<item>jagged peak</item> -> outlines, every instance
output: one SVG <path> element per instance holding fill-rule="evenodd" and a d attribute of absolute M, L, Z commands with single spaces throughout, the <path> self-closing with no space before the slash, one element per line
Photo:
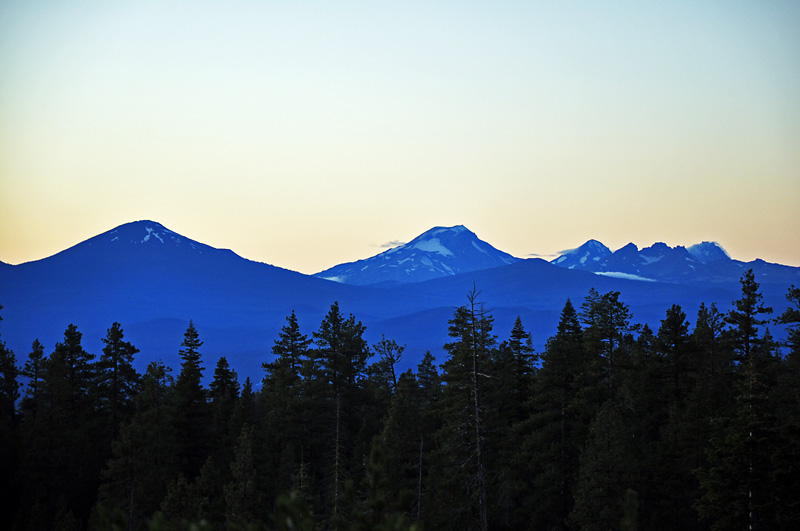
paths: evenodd
<path fill-rule="evenodd" d="M 630 242 L 629 243 L 620 248 L 613 252 L 616 253 L 622 252 L 626 253 L 631 252 L 638 253 L 639 251 L 638 247 L 635 243 Z"/>

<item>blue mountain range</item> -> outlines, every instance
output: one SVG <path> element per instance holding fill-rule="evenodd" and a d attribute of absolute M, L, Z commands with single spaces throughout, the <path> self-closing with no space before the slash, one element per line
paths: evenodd
<path fill-rule="evenodd" d="M 442 362 L 449 318 L 455 308 L 466 303 L 466 294 L 476 286 L 487 309 L 495 318 L 494 331 L 500 341 L 507 338 L 516 317 L 520 317 L 540 350 L 555 329 L 560 312 L 568 297 L 578 307 L 592 286 L 599 292 L 620 291 L 620 299 L 631 307 L 635 322 L 646 323 L 656 330 L 668 307 L 679 303 L 692 321 L 701 302 L 716 303 L 723 313 L 739 295 L 739 278 L 749 267 L 754 270 L 766 302 L 779 313 L 787 306 L 785 295 L 790 285 L 800 285 L 800 269 L 758 260 L 746 263 L 731 259 L 717 244 L 670 248 L 662 243 L 640 250 L 632 244 L 614 252 L 593 240 L 549 263 L 540 259 L 520 259 L 498 250 L 462 226 L 433 228 L 410 242 L 365 260 L 337 266 L 312 276 L 243 258 L 230 250 L 214 248 L 173 232 L 154 221 L 138 221 L 117 227 L 45 259 L 17 265 L 0 263 L 0 302 L 3 306 L 0 336 L 23 363 L 34 339 L 40 339 L 49 354 L 72 322 L 84 335 L 84 348 L 99 355 L 106 331 L 115 321 L 121 323 L 127 339 L 140 349 L 135 362 L 139 371 L 156 358 L 177 368 L 180 343 L 191 319 L 205 342 L 201 350 L 207 368 L 225 355 L 241 377 L 261 381 L 261 362 L 273 359 L 270 350 L 290 311 L 296 312 L 302 331 L 310 337 L 334 302 L 367 326 L 366 338 L 373 344 L 384 335 L 407 347 L 400 368 L 413 367 L 428 349 Z"/>

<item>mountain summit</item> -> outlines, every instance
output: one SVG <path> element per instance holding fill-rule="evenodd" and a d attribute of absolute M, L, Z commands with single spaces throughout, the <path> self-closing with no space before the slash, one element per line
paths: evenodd
<path fill-rule="evenodd" d="M 118 261 L 122 263 L 137 264 L 143 260 L 150 261 L 172 260 L 177 257 L 185 259 L 199 258 L 201 254 L 203 259 L 217 259 L 237 256 L 234 252 L 227 249 L 218 249 L 183 236 L 166 228 L 160 223 L 148 220 L 143 220 L 127 223 L 88 239 L 56 254 L 52 258 L 58 263 L 78 257 L 88 263 L 107 263 L 111 261 Z"/>
<path fill-rule="evenodd" d="M 575 249 L 568 251 L 551 262 L 563 268 L 574 269 L 585 269 L 590 265 L 594 263 L 598 263 L 612 254 L 609 248 L 597 240 L 592 239 Z"/>
<path fill-rule="evenodd" d="M 380 285 L 385 286 L 422 281 L 511 264 L 520 260 L 481 240 L 472 232 L 462 225 L 450 227 L 435 227 L 418 236 L 410 242 L 388 250 L 370 258 L 349 263 L 341 264 L 319 273 L 313 276 L 342 283 L 356 285 Z"/>
<path fill-rule="evenodd" d="M 565 253 L 551 262 L 559 267 L 587 271 L 602 275 L 634 279 L 697 284 L 701 283 L 734 281 L 740 277 L 746 269 L 745 263 L 732 259 L 720 244 L 706 241 L 688 247 L 680 246 L 671 247 L 663 243 L 659 242 L 640 250 L 635 244 L 630 243 L 612 253 L 602 244 L 594 240 L 590 240 L 576 249 Z M 746 264 L 756 271 L 780 276 L 785 274 L 792 275 L 783 265 L 776 269 L 763 261 Z"/>

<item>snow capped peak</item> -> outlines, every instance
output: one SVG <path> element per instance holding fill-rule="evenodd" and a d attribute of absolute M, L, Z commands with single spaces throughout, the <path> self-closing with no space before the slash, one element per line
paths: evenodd
<path fill-rule="evenodd" d="M 493 247 L 480 239 L 463 225 L 457 225 L 452 227 L 435 227 L 426 231 L 407 243 L 393 248 L 367 259 L 339 265 L 316 274 L 315 276 L 348 284 L 367 285 L 391 285 L 399 283 L 418 282 L 473 271 L 507 265 L 518 261 L 518 259 Z"/>
<path fill-rule="evenodd" d="M 708 263 L 716 260 L 725 259 L 730 259 L 730 255 L 725 250 L 719 243 L 711 241 L 705 241 L 688 247 L 687 250 L 692 257 L 699 262 L 704 263 Z"/>
<path fill-rule="evenodd" d="M 418 236 L 416 239 L 424 239 L 431 238 L 436 236 L 449 237 L 455 236 L 465 232 L 472 234 L 467 228 L 462 225 L 457 225 L 450 227 L 445 227 L 439 226 L 432 228 Z"/>
<path fill-rule="evenodd" d="M 562 267 L 583 269 L 587 264 L 599 262 L 612 253 L 603 243 L 593 239 L 590 239 L 579 247 L 571 250 L 565 251 L 562 255 L 551 262 Z"/>
<path fill-rule="evenodd" d="M 457 255 L 448 246 L 458 246 L 456 242 L 467 238 L 473 241 L 477 241 L 477 236 L 462 225 L 450 227 L 435 227 L 421 234 L 403 247 L 414 249 L 428 253 L 435 253 L 444 257 L 449 257 Z"/>

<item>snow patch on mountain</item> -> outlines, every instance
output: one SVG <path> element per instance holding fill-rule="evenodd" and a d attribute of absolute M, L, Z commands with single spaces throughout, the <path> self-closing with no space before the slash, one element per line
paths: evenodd
<path fill-rule="evenodd" d="M 447 248 L 441 244 L 440 238 L 432 238 L 432 239 L 420 241 L 413 246 L 416 249 L 427 252 L 434 252 L 440 254 L 444 256 L 454 256 L 454 253 Z"/>
<path fill-rule="evenodd" d="M 553 264 L 570 269 L 586 269 L 588 264 L 598 263 L 611 254 L 611 251 L 603 244 L 596 240 L 591 239 L 576 249 L 569 250 L 565 252 L 559 257 L 551 261 Z"/>
<path fill-rule="evenodd" d="M 149 237 L 153 236 L 157 239 L 158 239 L 163 245 L 164 241 L 161 237 L 158 232 L 156 232 L 153 228 L 149 227 L 146 227 L 147 234 L 146 234 L 142 240 L 142 243 L 146 242 L 151 238 Z"/>
<path fill-rule="evenodd" d="M 595 274 L 608 277 L 622 279 L 651 282 L 655 282 L 655 279 L 648 278 L 633 274 L 621 272 L 596 272 Z"/>
<path fill-rule="evenodd" d="M 330 280 L 334 278 L 346 284 L 391 286 L 400 283 L 419 282 L 483 269 L 487 269 L 515 263 L 518 259 L 493 247 L 480 239 L 463 225 L 450 227 L 435 227 L 421 234 L 406 244 L 400 245 L 370 258 L 338 265 L 316 274 L 317 277 Z"/>
<path fill-rule="evenodd" d="M 452 235 L 456 235 L 469 230 L 462 225 L 458 225 L 451 227 L 437 227 L 423 234 L 423 236 L 426 234 L 433 236 L 444 233 L 451 233 Z"/>

